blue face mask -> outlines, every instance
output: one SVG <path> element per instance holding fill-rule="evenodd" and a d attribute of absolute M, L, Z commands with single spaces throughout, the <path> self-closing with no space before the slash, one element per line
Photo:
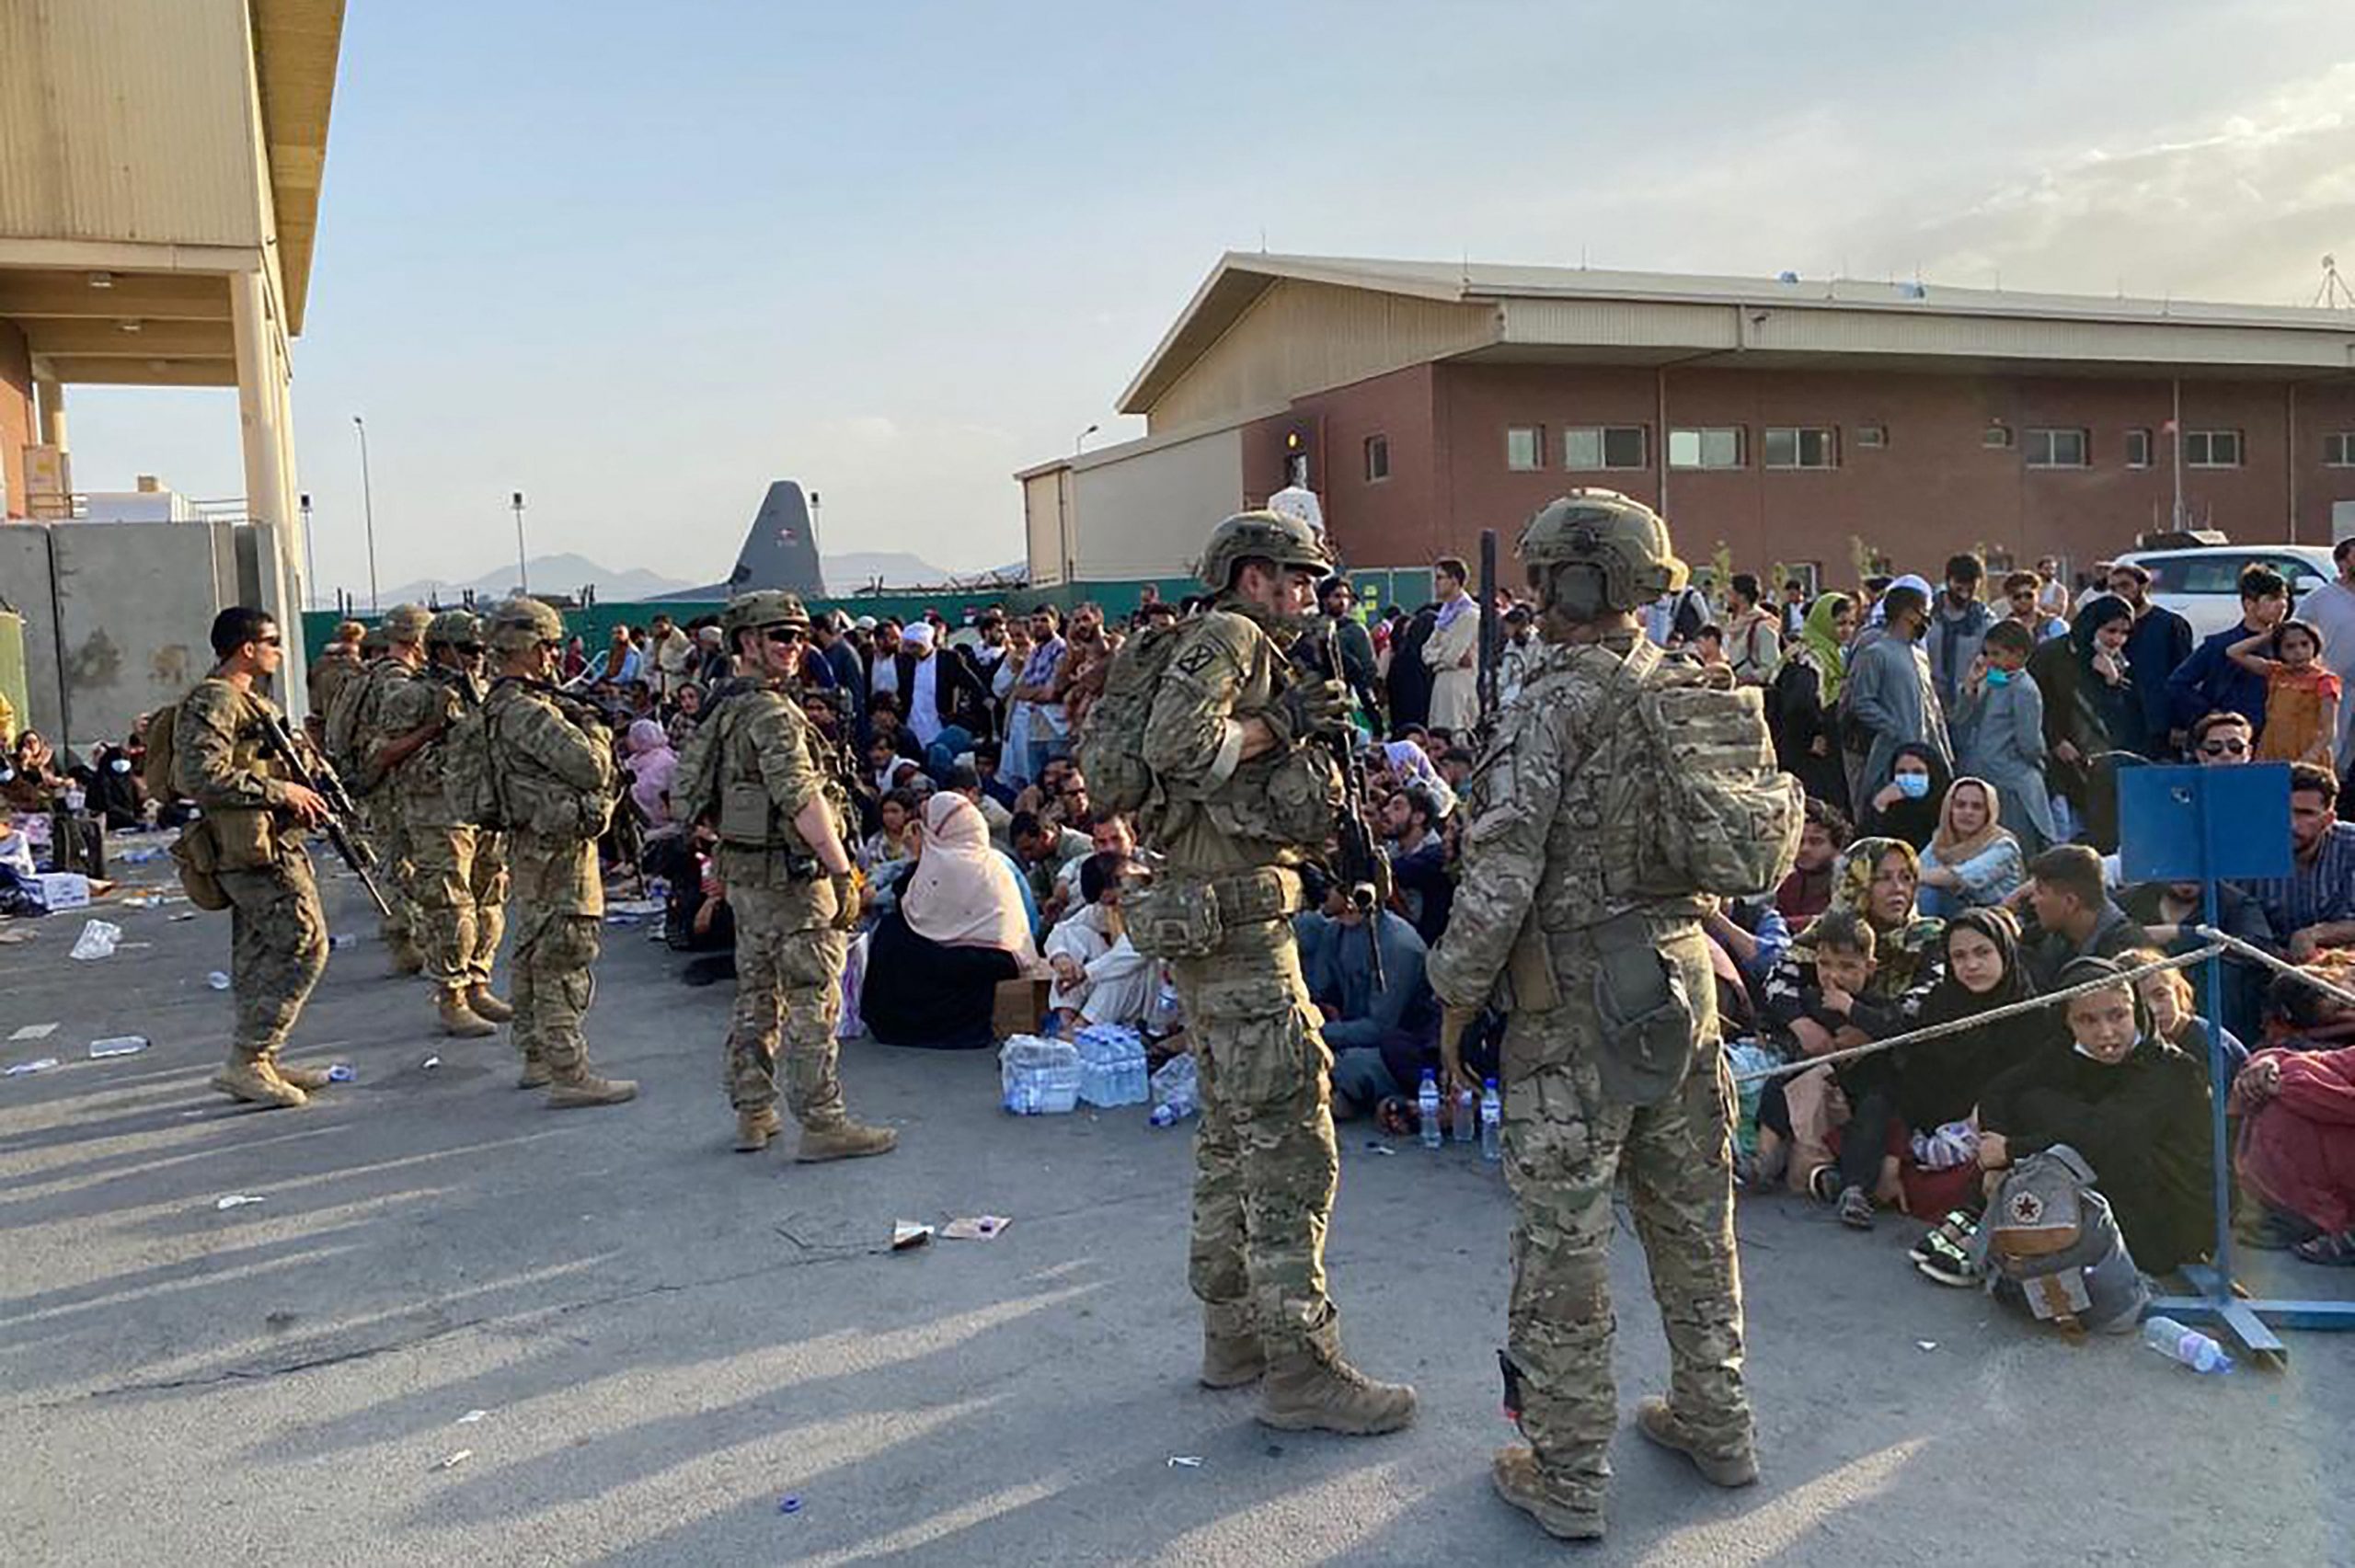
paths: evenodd
<path fill-rule="evenodd" d="M 2000 687 L 2008 685 L 2014 679 L 2014 672 L 2005 669 L 1995 668 L 1985 671 L 1985 681 L 1990 686 Z"/>
<path fill-rule="evenodd" d="M 1929 792 L 1930 780 L 1926 774 L 1917 773 L 1894 774 L 1893 781 L 1901 795 L 1910 799 L 1924 799 Z"/>

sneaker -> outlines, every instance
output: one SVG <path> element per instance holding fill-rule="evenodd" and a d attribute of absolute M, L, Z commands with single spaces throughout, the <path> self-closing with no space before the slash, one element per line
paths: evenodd
<path fill-rule="evenodd" d="M 1923 1235 L 1908 1251 L 1909 1261 L 1919 1264 L 1931 1256 L 1936 1243 L 1939 1238 L 1959 1247 L 1976 1231 L 1976 1218 L 1964 1210 L 1955 1209 L 1945 1216 L 1938 1226 Z"/>
<path fill-rule="evenodd" d="M 1916 1261 L 1917 1271 L 1936 1283 L 1959 1288 L 1970 1288 L 1978 1286 L 1983 1277 L 1983 1268 L 1962 1245 L 1947 1240 L 1939 1232 L 1934 1232 L 1926 1240 L 1928 1249 L 1925 1256 Z"/>
<path fill-rule="evenodd" d="M 1851 1185 L 1842 1190 L 1838 1201 L 1838 1218 L 1844 1225 L 1853 1229 L 1869 1230 L 1875 1227 L 1875 1212 L 1872 1198 L 1862 1187 Z"/>

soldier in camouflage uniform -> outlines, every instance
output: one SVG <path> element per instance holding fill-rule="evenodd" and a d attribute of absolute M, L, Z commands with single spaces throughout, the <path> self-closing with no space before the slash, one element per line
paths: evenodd
<path fill-rule="evenodd" d="M 737 675 L 716 691 L 677 770 L 684 818 L 709 822 L 718 837 L 718 867 L 735 919 L 737 993 L 727 1046 L 724 1084 L 737 1115 L 737 1150 L 759 1152 L 779 1129 L 777 1058 L 782 1032 L 787 1071 L 786 1102 L 801 1127 L 797 1159 L 809 1162 L 881 1154 L 896 1147 L 896 1132 L 854 1122 L 846 1115 L 838 1079 L 835 1031 L 848 938 L 860 912 L 856 880 L 844 840 L 848 804 L 819 754 L 830 743 L 815 731 L 793 696 L 810 620 L 798 596 L 761 590 L 730 600 L 722 620 Z"/>
<path fill-rule="evenodd" d="M 482 635 L 478 619 L 467 611 L 452 609 L 433 617 L 424 637 L 429 664 L 422 678 L 396 684 L 388 690 L 379 725 L 389 738 L 378 753 L 412 872 L 408 902 L 416 912 L 415 934 L 434 991 L 442 1031 L 459 1037 L 488 1036 L 513 1011 L 488 990 L 490 969 L 503 929 L 508 881 L 503 843 L 498 832 L 460 819 L 445 784 L 446 737 L 462 715 L 481 705 Z"/>
<path fill-rule="evenodd" d="M 240 1100 L 273 1106 L 299 1106 L 329 1081 L 326 1070 L 280 1063 L 278 1054 L 327 961 L 327 933 L 301 830 L 326 822 L 329 809 L 319 795 L 284 777 L 264 750 L 261 725 L 279 711 L 253 684 L 276 673 L 284 657 L 277 625 L 266 612 L 238 606 L 220 612 L 210 633 L 217 666 L 169 713 L 173 778 L 178 794 L 195 802 L 203 814 L 186 828 L 172 852 L 185 865 L 213 879 L 230 902 L 236 1023 L 226 1064 L 212 1080 L 212 1087 Z"/>
<path fill-rule="evenodd" d="M 360 648 L 367 631 L 356 620 L 339 623 L 331 641 L 310 668 L 307 682 L 309 707 L 305 727 L 315 743 L 324 743 L 326 725 L 343 685 L 364 668 Z"/>
<path fill-rule="evenodd" d="M 397 794 L 381 760 L 384 747 L 396 737 L 385 722 L 388 710 L 406 705 L 396 695 L 419 680 L 426 660 L 423 640 L 431 615 L 419 604 L 403 604 L 385 613 L 377 630 L 385 639 L 385 652 L 366 664 L 362 674 L 348 680 L 338 693 L 326 727 L 330 759 L 344 776 L 362 817 L 365 835 L 385 874 L 380 882 L 390 913 L 380 921 L 380 936 L 388 951 L 393 974 L 419 974 L 425 962 L 416 933 L 418 916 L 410 893 L 415 878 Z"/>
<path fill-rule="evenodd" d="M 1298 863 L 1329 838 L 1339 796 L 1338 773 L 1315 737 L 1340 723 L 1348 701 L 1342 686 L 1292 670 L 1285 653 L 1331 560 L 1320 536 L 1298 520 L 1256 511 L 1220 523 L 1205 550 L 1200 577 L 1219 599 L 1207 613 L 1179 625 L 1140 747 L 1155 785 L 1140 821 L 1141 837 L 1163 856 L 1148 902 L 1200 930 L 1214 904 L 1218 935 L 1151 947 L 1172 955 L 1198 1065 L 1204 1116 L 1198 1136 L 1189 1282 L 1206 1312 L 1202 1383 L 1219 1389 L 1264 1379 L 1258 1419 L 1272 1426 L 1370 1435 L 1406 1426 L 1415 1412 L 1412 1388 L 1369 1380 L 1343 1359 L 1337 1310 L 1327 1294 L 1322 1251 L 1338 1174 L 1327 1073 L 1331 1060 L 1304 980 L 1290 916 L 1299 904 Z"/>
<path fill-rule="evenodd" d="M 1462 1031 L 1501 979 L 1510 980 L 1511 1012 L 1503 1051 L 1505 1169 L 1517 1201 L 1509 1332 L 1508 1400 L 1530 1445 L 1499 1450 L 1492 1469 L 1498 1492 L 1557 1538 L 1595 1539 L 1603 1533 L 1608 1448 L 1617 1425 L 1608 1265 L 1614 1183 L 1624 1174 L 1671 1353 L 1669 1398 L 1644 1400 L 1636 1415 L 1644 1436 L 1687 1455 L 1709 1482 L 1737 1487 L 1756 1479 L 1752 1423 L 1742 1378 L 1742 1319 L 1731 1209 L 1730 1128 L 1735 1102 L 1717 1035 L 1712 972 L 1696 898 L 1620 898 L 1606 890 L 1604 864 L 1632 825 L 1605 820 L 1603 782 L 1647 761 L 1627 744 L 1626 709 L 1613 689 L 1641 630 L 1632 612 L 1686 580 L 1659 516 L 1615 492 L 1583 489 L 1548 506 L 1526 528 L 1519 547 L 1541 604 L 1544 644 L 1470 786 L 1454 913 L 1428 962 L 1428 979 L 1446 1010 L 1442 1044 L 1452 1081 L 1470 1086 L 1455 1056 Z M 1626 1003 L 1617 1016 L 1640 1022 L 1605 1028 L 1599 1010 L 1627 974 L 1660 994 Z M 1667 1069 L 1640 1079 L 1619 1067 L 1637 1031 Z"/>
<path fill-rule="evenodd" d="M 492 772 L 508 830 L 514 944 L 511 958 L 513 1038 L 524 1060 L 518 1088 L 549 1087 L 548 1104 L 557 1108 L 619 1104 L 636 1095 L 635 1082 L 597 1077 L 591 1070 L 581 1021 L 592 1001 L 604 903 L 595 844 L 611 818 L 615 772 L 610 733 L 586 706 L 564 697 L 549 683 L 564 642 L 564 624 L 555 611 L 536 600 L 516 599 L 500 603 L 491 615 L 489 637 L 499 676 L 484 704 Z"/>

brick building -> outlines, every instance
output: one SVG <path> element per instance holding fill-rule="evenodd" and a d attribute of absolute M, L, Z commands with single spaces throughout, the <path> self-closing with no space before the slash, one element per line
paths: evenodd
<path fill-rule="evenodd" d="M 1663 507 L 1689 559 L 1706 563 L 1721 544 L 1736 569 L 1788 568 L 1849 581 L 1860 551 L 1934 574 L 1948 553 L 1976 547 L 2000 563 L 2054 554 L 2081 567 L 2181 516 L 2244 541 L 2323 542 L 2355 532 L 2355 313 L 1795 280 L 1774 280 L 1229 254 L 1197 292 L 1119 403 L 1148 422 L 1146 437 L 1023 472 L 1033 582 L 1092 592 L 1097 585 L 1177 578 L 1214 519 L 1304 475 L 1352 569 L 1425 567 L 1436 554 L 1470 555 L 1483 527 L 1511 535 L 1540 505 L 1576 485 L 1604 485 Z"/>

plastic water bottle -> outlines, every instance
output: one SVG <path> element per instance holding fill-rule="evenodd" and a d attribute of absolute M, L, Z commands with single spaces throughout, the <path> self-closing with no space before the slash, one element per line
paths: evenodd
<path fill-rule="evenodd" d="M 1496 1162 L 1501 1161 L 1501 1101 L 1496 1078 L 1488 1078 L 1479 1103 L 1481 1154 L 1484 1162 Z"/>
<path fill-rule="evenodd" d="M 2200 1374 L 2230 1373 L 2234 1363 L 2215 1340 L 2170 1318 L 2157 1315 L 2142 1324 L 2142 1337 L 2144 1345 Z"/>
<path fill-rule="evenodd" d="M 1441 1120 L 1442 1102 L 1434 1070 L 1427 1068 L 1422 1070 L 1419 1093 L 1419 1136 L 1424 1148 L 1434 1150 L 1441 1148 L 1443 1140 L 1443 1130 Z"/>
<path fill-rule="evenodd" d="M 1478 1109 L 1476 1096 L 1467 1088 L 1456 1091 L 1453 1099 L 1453 1140 L 1460 1144 L 1470 1144 L 1478 1138 Z"/>
<path fill-rule="evenodd" d="M 1149 1117 L 1152 1126 L 1162 1128 L 1172 1127 L 1195 1113 L 1199 1106 L 1199 1080 L 1191 1056 L 1176 1057 L 1151 1076 L 1151 1091 L 1155 1103 Z"/>

